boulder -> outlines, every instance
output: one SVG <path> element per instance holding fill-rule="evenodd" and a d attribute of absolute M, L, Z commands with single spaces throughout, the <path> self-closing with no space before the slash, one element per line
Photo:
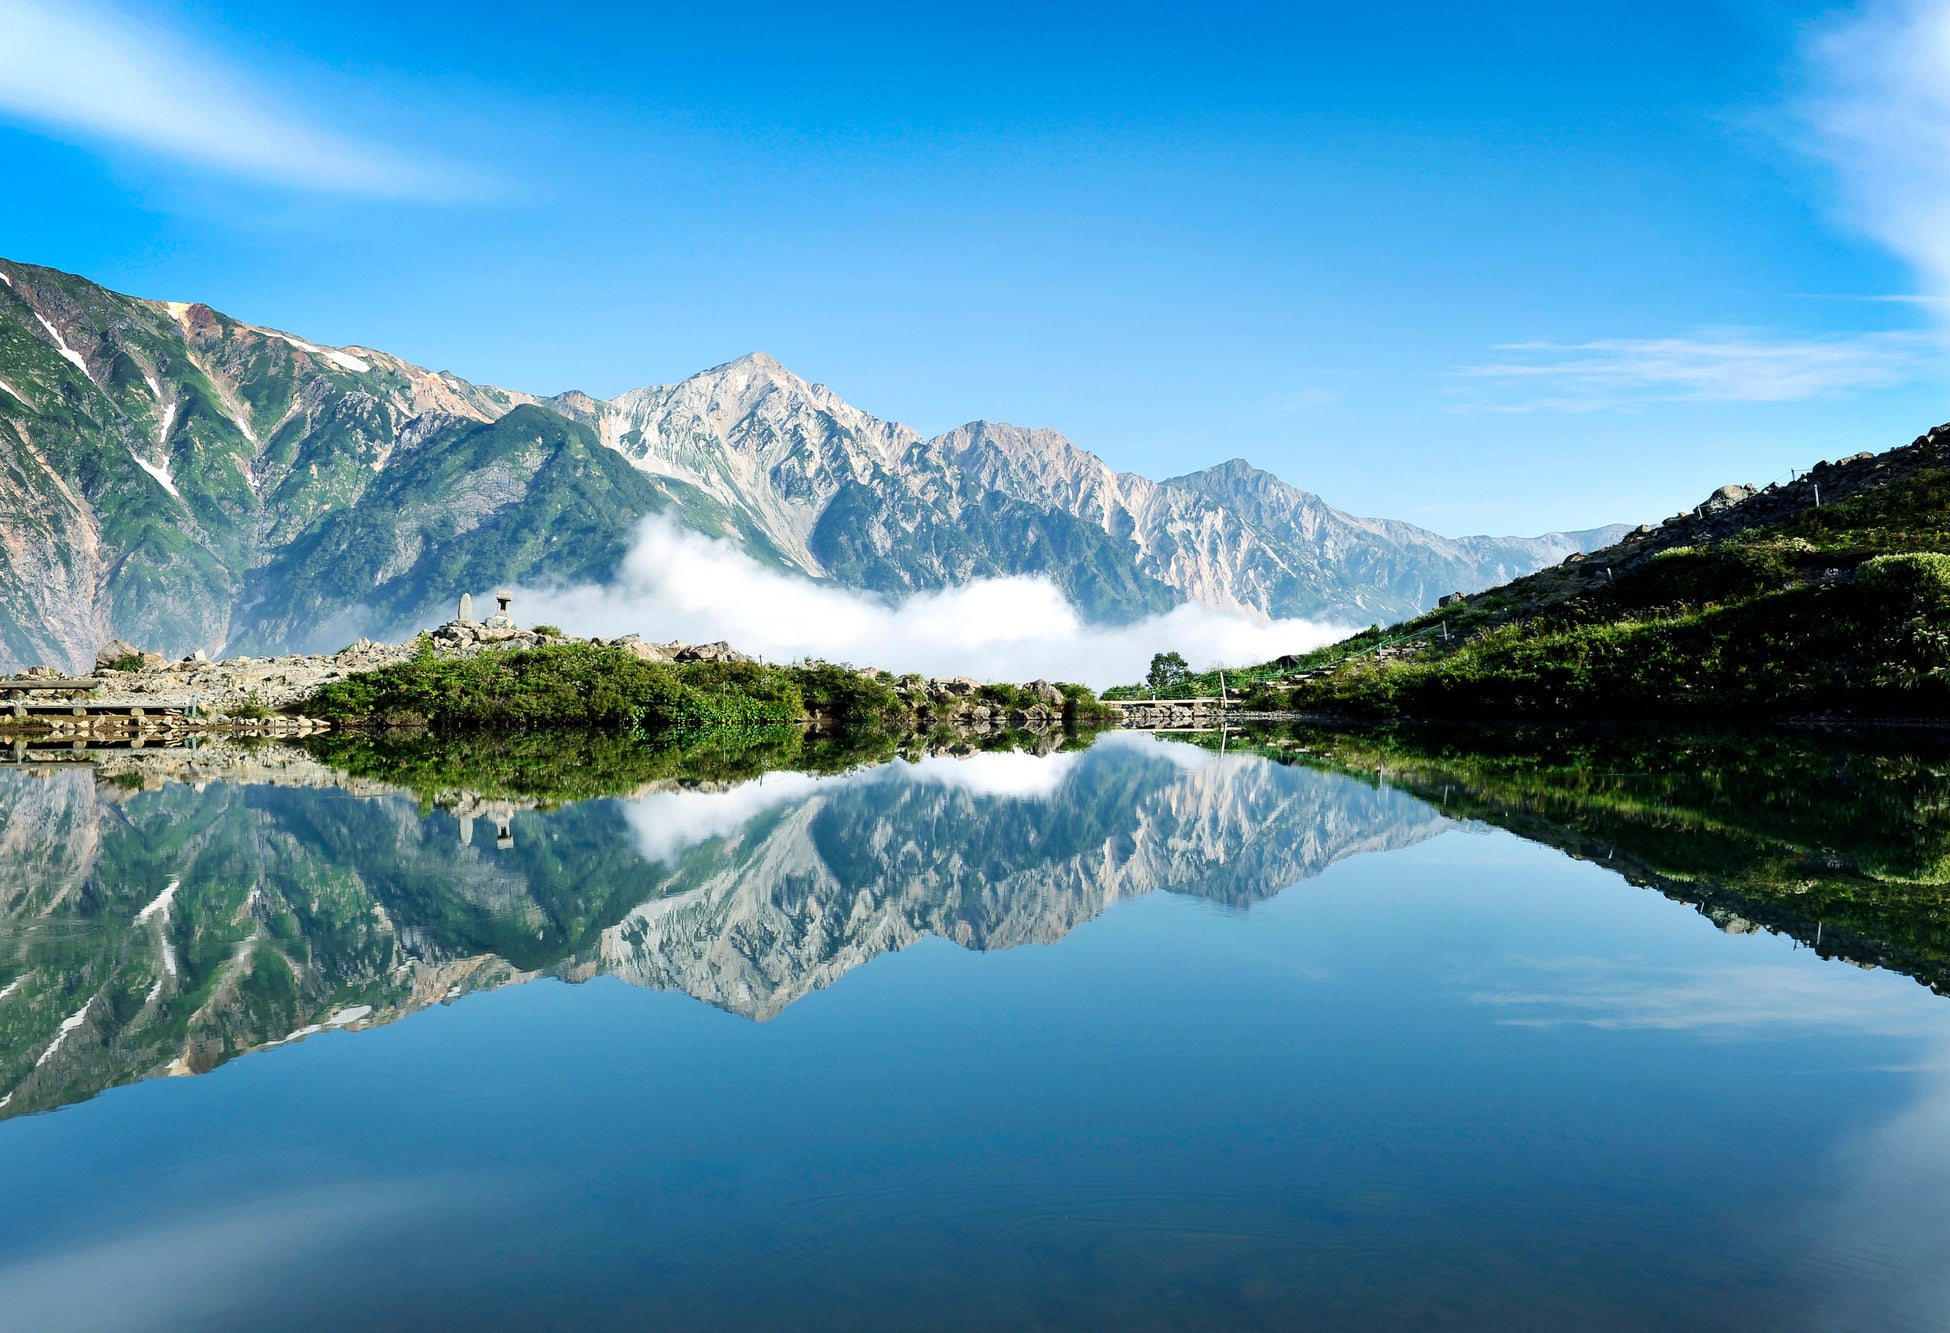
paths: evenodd
<path fill-rule="evenodd" d="M 628 635 L 613 644 L 641 660 L 654 663 L 667 664 L 674 660 L 672 656 L 659 647 L 644 641 L 637 635 Z"/>
<path fill-rule="evenodd" d="M 1028 686 L 1029 691 L 1040 701 L 1059 710 L 1065 705 L 1063 693 L 1044 679 L 1037 679 Z"/>
<path fill-rule="evenodd" d="M 108 668 L 111 664 L 131 656 L 141 656 L 140 652 L 132 645 L 120 639 L 114 639 L 99 648 L 95 658 L 95 669 L 100 670 Z"/>
<path fill-rule="evenodd" d="M 674 654 L 677 662 L 729 662 L 740 663 L 751 662 L 751 658 L 735 650 L 724 640 L 715 643 L 683 646 Z"/>
<path fill-rule="evenodd" d="M 1758 493 L 1756 487 L 1728 484 L 1719 488 L 1703 502 L 1699 508 L 1706 512 L 1718 512 L 1737 505 Z"/>

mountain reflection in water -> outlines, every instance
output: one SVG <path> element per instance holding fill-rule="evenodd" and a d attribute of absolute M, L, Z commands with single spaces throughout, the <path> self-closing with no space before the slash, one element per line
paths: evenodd
<path fill-rule="evenodd" d="M 1242 909 L 1355 854 L 1406 847 L 1466 821 L 1495 824 L 1594 861 L 1697 907 L 1730 930 L 1777 929 L 1850 961 L 1895 967 L 1940 987 L 1948 977 L 1944 903 L 1950 788 L 1942 747 L 1910 738 L 1675 737 L 1547 732 L 1301 731 L 1183 743 L 1115 733 L 1081 749 L 919 755 L 856 767 L 852 751 L 808 752 L 797 737 L 666 755 L 600 741 L 544 773 L 534 750 L 489 746 L 455 755 L 352 746 L 227 748 L 102 756 L 96 764 L 33 763 L 0 774 L 0 1117 L 49 1110 L 144 1077 L 204 1072 L 233 1057 L 334 1027 L 368 1028 L 477 991 L 545 977 L 577 982 L 605 973 L 763 1021 L 871 959 L 933 934 L 976 951 L 1056 941 L 1118 900 L 1163 890 Z"/>
<path fill-rule="evenodd" d="M 550 806 L 449 790 L 443 807 L 284 747 L 137 756 L 0 771 L 0 1115 L 65 1106 L 114 1085 L 163 1074 L 202 1073 L 234 1056 L 332 1027 L 370 1027 L 476 991 L 549 976 L 575 982 L 610 973 L 636 985 L 675 989 L 761 1021 L 867 961 L 932 933 L 974 950 L 1053 942 L 1120 899 L 1164 889 L 1243 908 L 1352 854 L 1412 844 L 1448 827 L 1442 815 L 1405 793 L 1298 766 L 1120 735 L 1071 752 L 941 755 L 819 775 L 782 770 L 743 781 L 652 780 L 626 795 Z"/>

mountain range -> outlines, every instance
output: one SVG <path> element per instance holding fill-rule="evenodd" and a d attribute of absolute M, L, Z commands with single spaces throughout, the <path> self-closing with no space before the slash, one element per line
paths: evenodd
<path fill-rule="evenodd" d="M 458 593 L 506 585 L 605 581 L 642 517 L 657 512 L 735 542 L 769 565 L 891 597 L 999 574 L 1047 575 L 1093 620 L 1126 621 L 1189 601 L 1259 617 L 1306 616 L 1352 623 L 1413 615 L 1447 592 L 1488 587 L 1614 540 L 1625 526 L 1529 538 L 1445 537 L 1402 522 L 1351 516 L 1239 459 L 1161 482 L 1116 470 L 1055 432 L 980 420 L 932 438 L 868 414 L 756 352 L 682 381 L 601 400 L 576 391 L 548 397 L 475 384 L 364 346 L 330 347 L 228 317 L 202 304 L 135 299 L 58 270 L 0 260 L 0 669 L 48 661 L 81 670 L 111 637 L 169 653 L 331 650 L 362 634 L 391 639 L 446 618 Z"/>

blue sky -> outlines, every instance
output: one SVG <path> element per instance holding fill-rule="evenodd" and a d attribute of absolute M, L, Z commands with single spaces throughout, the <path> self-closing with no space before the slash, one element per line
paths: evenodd
<path fill-rule="evenodd" d="M 366 343 L 485 383 L 612 395 L 762 349 L 868 410 L 934 432 L 977 417 L 1054 427 L 1120 466 L 1162 477 L 1241 455 L 1342 506 L 1463 534 L 1657 520 L 1726 481 L 1762 482 L 1820 458 L 1897 445 L 1950 415 L 1938 328 L 1950 277 L 1949 7 L 1935 0 L 1842 7 L 1779 3 L 826 6 L 93 4 L 75 0 L 0 0 L 0 254 L 77 271 L 136 295 L 195 300 L 321 341 Z"/>

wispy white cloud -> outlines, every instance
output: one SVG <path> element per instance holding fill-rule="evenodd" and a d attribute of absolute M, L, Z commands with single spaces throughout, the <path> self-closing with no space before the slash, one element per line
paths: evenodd
<path fill-rule="evenodd" d="M 1825 298 L 1918 306 L 1938 313 L 1950 308 L 1950 0 L 1871 0 L 1814 29 L 1805 52 L 1812 89 L 1797 108 L 1807 133 L 1802 146 L 1830 163 L 1840 179 L 1848 221 L 1913 265 L 1920 292 Z M 1709 330 L 1685 337 L 1619 338 L 1573 343 L 1542 341 L 1499 346 L 1500 359 L 1456 370 L 1454 412 L 1518 413 L 1607 411 L 1672 401 L 1747 403 L 1791 402 L 1899 384 L 1942 370 L 1940 339 L 1918 332 L 1875 332 L 1794 338 L 1736 329 Z"/>
<path fill-rule="evenodd" d="M 654 517 L 644 523 L 612 584 L 526 591 L 521 596 L 533 620 L 586 634 L 638 632 L 654 640 L 729 641 L 744 651 L 783 661 L 807 655 L 938 675 L 968 674 L 992 680 L 1069 679 L 1101 687 L 1140 678 L 1153 652 L 1176 648 L 1197 666 L 1263 661 L 1283 653 L 1303 651 L 1342 636 L 1346 629 L 1306 620 L 1258 622 L 1191 604 L 1126 626 L 1090 625 L 1047 579 L 1021 577 L 985 579 L 889 605 L 835 585 L 819 584 L 767 568 L 728 542 L 713 540 Z"/>
<path fill-rule="evenodd" d="M 1705 964 L 1622 958 L 1571 957 L 1548 959 L 1512 957 L 1494 982 L 1469 988 L 1473 1001 L 1503 1010 L 1506 1022 L 1527 1026 L 1585 1025 L 1613 1029 L 1651 1029 L 1726 1034 L 1771 1030 L 1840 1031 L 1893 1036 L 1950 1036 L 1950 1014 L 1907 978 L 1887 973 L 1867 975 L 1833 962 L 1801 959 Z"/>
<path fill-rule="evenodd" d="M 0 114 L 67 140 L 127 145 L 248 178 L 309 189 L 390 196 L 443 196 L 474 187 L 461 173 L 437 162 L 370 143 L 318 123 L 318 118 L 279 104 L 225 61 L 166 30 L 91 0 L 8 0 L 0 5 Z"/>
<path fill-rule="evenodd" d="M 1814 135 L 1809 146 L 1832 164 L 1842 182 L 1850 220 L 1915 266 L 1927 290 L 1938 296 L 1950 294 L 1950 3 L 1945 0 L 1881 0 L 1860 7 L 1814 33 L 1807 51 L 1815 88 L 1802 111 Z"/>
<path fill-rule="evenodd" d="M 1450 410 L 1486 412 L 1590 412 L 1660 401 L 1740 402 L 1747 403 L 1799 401 L 1861 389 L 1887 387 L 1911 379 L 1931 361 L 1937 344 L 1928 335 L 1911 332 L 1879 332 L 1812 338 L 1783 338 L 1727 329 L 1688 337 L 1601 340 L 1569 344 L 1540 341 L 1500 346 L 1502 360 L 1458 369 L 1459 391 L 1467 396 Z"/>

